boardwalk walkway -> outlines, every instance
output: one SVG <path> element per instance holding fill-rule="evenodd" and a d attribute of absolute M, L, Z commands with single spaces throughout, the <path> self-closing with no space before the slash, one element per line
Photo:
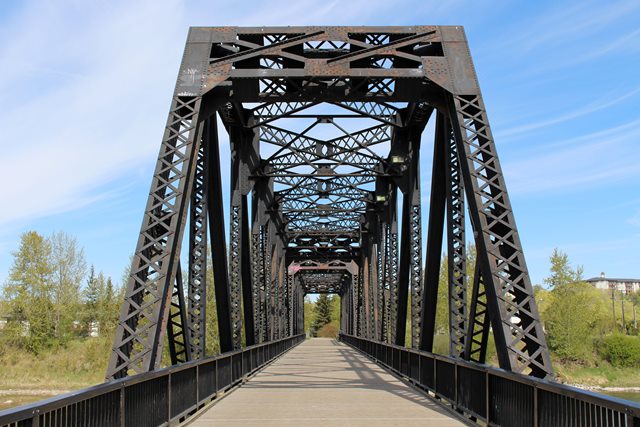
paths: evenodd
<path fill-rule="evenodd" d="M 392 426 L 453 426 L 464 425 L 428 398 L 414 390 L 348 346 L 330 339 L 311 339 L 290 351 L 245 384 L 198 417 L 189 425 L 195 427 L 206 426 Z"/>

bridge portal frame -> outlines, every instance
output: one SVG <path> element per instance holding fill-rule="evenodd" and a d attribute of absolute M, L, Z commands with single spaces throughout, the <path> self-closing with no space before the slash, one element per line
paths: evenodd
<path fill-rule="evenodd" d="M 248 345 L 279 339 L 300 331 L 304 289 L 287 268 L 306 254 L 292 247 L 291 218 L 282 206 L 291 201 L 275 190 L 273 177 L 287 175 L 285 166 L 278 171 L 260 155 L 261 138 L 269 137 L 288 148 L 304 135 L 270 127 L 270 123 L 325 102 L 382 124 L 385 128 L 364 129 L 357 140 L 370 142 L 389 137 L 390 153 L 373 167 L 358 165 L 375 179 L 375 192 L 359 195 L 357 208 L 365 206 L 350 244 L 323 254 L 314 248 L 312 257 L 353 261 L 359 266 L 343 296 L 344 333 L 404 346 L 407 315 L 410 306 L 411 347 L 432 351 L 444 228 L 447 224 L 450 350 L 453 357 L 483 362 L 491 325 L 501 368 L 538 377 L 550 377 L 553 372 L 508 194 L 464 31 L 460 26 L 418 26 L 410 27 L 219 27 L 190 29 L 133 260 L 107 374 L 108 380 L 159 368 L 164 344 L 168 336 L 172 364 L 204 357 L 206 336 L 207 264 L 207 233 L 210 242 L 220 348 L 223 353 Z M 425 265 L 422 252 L 420 149 L 421 135 L 434 110 L 436 125 Z M 217 115 L 228 132 L 231 155 L 229 246 L 225 234 Z M 477 250 L 477 264 L 471 295 L 467 295 L 465 216 L 467 209 Z M 351 147 L 339 140 L 317 142 L 316 159 L 343 152 L 362 156 L 367 144 Z M 180 261 L 183 237 L 188 227 L 188 284 L 182 284 Z M 357 174 L 330 177 L 331 185 L 356 189 Z M 335 209 L 330 214 L 351 225 L 348 209 Z M 314 176 L 331 172 L 316 163 Z M 316 208 L 311 215 L 321 216 L 327 208 Z M 318 120 L 332 121 L 336 118 L 317 115 Z M 403 200 L 398 222 L 399 192 Z M 318 195 L 328 190 L 318 186 Z M 334 238 L 325 232 L 321 239 Z M 295 214 L 304 216 L 304 207 Z"/>

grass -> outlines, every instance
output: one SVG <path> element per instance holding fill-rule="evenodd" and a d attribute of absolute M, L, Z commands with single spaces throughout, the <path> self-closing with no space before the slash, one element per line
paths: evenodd
<path fill-rule="evenodd" d="M 86 387 L 103 382 L 108 359 L 111 349 L 111 337 L 101 337 L 78 341 L 72 341 L 65 347 L 48 350 L 38 355 L 29 353 L 17 348 L 5 347 L 0 351 L 0 390 L 48 390 L 72 390 Z"/>
<path fill-rule="evenodd" d="M 570 384 L 575 384 L 604 387 L 640 387 L 640 370 L 637 368 L 623 368 L 613 367 L 604 363 L 596 367 L 586 367 L 578 365 L 565 365 L 555 362 L 554 367 L 557 375 L 561 381 Z"/>

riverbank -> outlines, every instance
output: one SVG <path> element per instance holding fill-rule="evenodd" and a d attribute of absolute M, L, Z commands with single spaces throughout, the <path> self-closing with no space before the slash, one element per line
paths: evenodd
<path fill-rule="evenodd" d="M 613 367 L 604 363 L 596 367 L 587 367 L 576 365 L 565 365 L 555 362 L 554 367 L 559 381 L 563 383 L 587 390 L 603 392 L 640 392 L 640 369 L 634 368 L 625 368 Z"/>
<path fill-rule="evenodd" d="M 110 339 L 104 338 L 94 338 L 96 339 L 74 341 L 63 347 L 46 350 L 37 355 L 19 349 L 6 346 L 0 350 L 0 392 L 11 390 L 74 390 L 100 383 L 104 381 L 104 374 L 111 347 Z"/>
<path fill-rule="evenodd" d="M 106 365 L 111 348 L 110 338 L 103 337 L 86 340 L 71 341 L 67 346 L 48 350 L 36 355 L 8 346 L 0 347 L 0 410 L 8 409 L 94 385 L 103 382 Z"/>
<path fill-rule="evenodd" d="M 640 393 L 640 387 L 607 387 L 593 386 L 581 384 L 565 384 L 568 385 L 585 390 L 590 391 L 608 394 L 613 393 Z"/>
<path fill-rule="evenodd" d="M 6 409 L 104 382 L 104 374 L 111 347 L 110 337 L 96 338 L 71 342 L 64 348 L 51 349 L 36 355 L 6 346 L 0 348 L 0 410 Z M 579 365 L 564 364 L 554 359 L 554 366 L 559 382 L 582 389 L 607 394 L 632 400 L 640 401 L 640 368 L 615 368 L 602 361 L 597 367 L 586 367 Z"/>

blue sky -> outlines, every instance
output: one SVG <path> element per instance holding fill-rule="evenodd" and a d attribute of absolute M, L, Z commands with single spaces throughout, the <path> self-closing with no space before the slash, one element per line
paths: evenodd
<path fill-rule="evenodd" d="M 574 263 L 583 265 L 587 277 L 604 271 L 610 276 L 640 278 L 640 1 L 618 1 L 392 1 L 365 0 L 347 1 L 164 1 L 0 0 L 0 146 L 0 171 L 5 182 L 0 204 L 0 284 L 5 281 L 21 232 L 32 229 L 47 234 L 61 229 L 78 237 L 90 263 L 118 280 L 136 243 L 151 176 L 187 32 L 189 25 L 385 25 L 448 24 L 465 26 L 502 163 L 533 283 L 539 283 L 547 275 L 548 257 L 555 246 L 567 252 Z M 423 199 L 427 201 L 428 176 L 424 176 Z"/>

